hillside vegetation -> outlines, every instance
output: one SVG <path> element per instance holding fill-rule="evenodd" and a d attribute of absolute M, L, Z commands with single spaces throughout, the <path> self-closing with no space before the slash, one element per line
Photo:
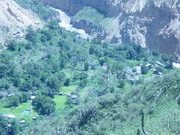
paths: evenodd
<path fill-rule="evenodd" d="M 154 79 L 154 81 L 148 82 L 141 86 L 130 88 L 128 93 L 126 89 L 112 93 L 108 93 L 97 98 L 90 97 L 92 100 L 71 110 L 69 113 L 65 113 L 50 120 L 48 119 L 41 121 L 41 124 L 30 129 L 24 132 L 30 134 L 36 134 L 38 135 L 42 133 L 47 134 L 73 134 L 104 135 L 108 134 L 123 135 L 133 135 L 138 133 L 143 134 L 143 129 L 146 134 L 156 135 L 160 134 L 167 135 L 177 135 L 180 133 L 179 124 L 180 122 L 179 117 L 180 113 L 179 106 L 177 102 L 176 98 L 179 92 L 179 88 L 180 86 L 177 82 L 179 81 L 179 71 L 175 71 L 165 75 L 161 78 Z M 142 113 L 144 117 L 142 119 Z M 47 127 L 44 130 L 43 127 Z"/>
<path fill-rule="evenodd" d="M 180 70 L 173 68 L 172 63 L 177 61 L 176 57 L 158 53 L 157 51 L 150 51 L 137 45 L 129 44 L 128 45 L 104 43 L 96 39 L 91 40 L 78 37 L 76 33 L 70 32 L 58 26 L 59 21 L 53 17 L 49 19 L 45 17 L 46 23 L 42 29 L 33 30 L 30 26 L 23 41 L 12 40 L 7 43 L 7 49 L 0 53 L 0 135 L 94 135 L 139 135 L 143 134 L 160 135 L 176 135 L 180 134 L 180 112 L 179 108 L 180 100 Z M 36 9 L 41 8 L 47 10 L 51 9 L 42 5 Z M 30 3 L 24 3 L 27 8 L 30 8 Z M 18 0 L 23 5 L 22 1 Z"/>

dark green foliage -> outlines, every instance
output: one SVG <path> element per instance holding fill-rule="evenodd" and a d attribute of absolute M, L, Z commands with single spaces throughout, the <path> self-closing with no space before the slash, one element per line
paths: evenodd
<path fill-rule="evenodd" d="M 6 64 L 0 63 L 0 78 L 5 77 L 7 73 L 8 68 Z"/>
<path fill-rule="evenodd" d="M 91 46 L 89 49 L 89 53 L 91 56 L 94 52 L 95 51 L 94 46 Z"/>
<path fill-rule="evenodd" d="M 41 41 L 44 43 L 48 42 L 47 41 L 47 37 L 44 35 L 41 36 Z"/>
<path fill-rule="evenodd" d="M 29 10 L 31 10 L 35 13 L 43 20 L 51 19 L 55 14 L 56 16 L 56 11 L 55 11 L 52 9 L 47 7 L 42 3 L 40 2 L 42 1 L 36 0 L 30 0 L 26 1 L 26 2 L 25 4 L 24 0 L 15 0 L 16 2 L 24 8 L 25 8 Z"/>
<path fill-rule="evenodd" d="M 18 45 L 18 43 L 17 42 L 13 40 L 14 41 L 9 42 L 7 46 L 8 48 L 8 50 L 13 51 L 15 51 Z"/>
<path fill-rule="evenodd" d="M 144 124 L 144 120 L 145 122 L 144 117 L 144 111 L 142 111 L 142 115 L 141 124 L 142 130 L 144 134 L 145 135 L 147 135 L 146 131 L 145 133 Z"/>
<path fill-rule="evenodd" d="M 54 91 L 56 90 L 52 89 L 46 90 L 42 89 L 44 90 L 39 90 L 35 95 L 37 96 L 41 95 L 49 97 L 54 98 L 54 94 L 55 96 Z"/>
<path fill-rule="evenodd" d="M 119 80 L 118 83 L 118 88 L 124 88 L 125 84 L 126 83 L 122 80 Z"/>
<path fill-rule="evenodd" d="M 84 70 L 87 71 L 89 70 L 89 65 L 90 64 L 86 63 L 84 65 Z"/>
<path fill-rule="evenodd" d="M 4 49 L 4 46 L 1 42 L 0 45 L 0 49 Z"/>
<path fill-rule="evenodd" d="M 180 105 L 180 97 L 178 97 L 177 100 L 178 105 Z"/>
<path fill-rule="evenodd" d="M 140 133 L 140 129 L 137 130 L 137 135 L 142 135 Z"/>
<path fill-rule="evenodd" d="M 168 61 L 167 63 L 166 61 L 166 66 L 164 66 L 168 69 L 172 69 L 173 67 L 172 62 Z"/>
<path fill-rule="evenodd" d="M 17 120 L 9 120 L 4 118 L 0 116 L 0 135 L 18 135 L 19 131 L 19 122 L 18 124 Z"/>
<path fill-rule="evenodd" d="M 19 87 L 21 83 L 21 80 L 19 78 L 15 78 L 13 82 L 13 84 L 15 87 Z"/>
<path fill-rule="evenodd" d="M 46 37 L 42 37 L 44 38 L 48 41 L 52 39 L 52 33 L 51 32 L 53 31 L 47 30 L 42 30 L 41 33 Z"/>
<path fill-rule="evenodd" d="M 35 43 L 37 39 L 37 33 L 33 30 L 34 29 L 30 27 L 27 31 L 26 38 L 28 40 L 32 42 L 33 43 Z"/>
<path fill-rule="evenodd" d="M 50 21 L 47 27 L 52 30 L 56 30 L 59 29 L 58 20 L 53 20 L 51 21 Z"/>
<path fill-rule="evenodd" d="M 163 73 L 164 71 L 165 70 L 161 67 L 157 67 L 156 70 L 157 71 Z"/>
<path fill-rule="evenodd" d="M 147 74 L 148 72 L 148 68 L 147 67 L 143 65 L 142 67 L 141 65 L 141 70 L 142 74 Z"/>
<path fill-rule="evenodd" d="M 153 50 L 152 53 L 153 56 L 159 56 L 160 54 L 157 50 Z"/>
<path fill-rule="evenodd" d="M 100 66 L 103 66 L 104 62 L 105 64 L 105 60 L 106 59 L 103 58 L 99 59 Z"/>
<path fill-rule="evenodd" d="M 136 54 L 135 50 L 134 50 L 131 48 L 130 47 L 127 53 L 127 58 L 130 59 L 136 59 Z"/>
<path fill-rule="evenodd" d="M 8 90 L 9 89 L 9 85 L 7 81 L 3 79 L 0 81 L 0 88 L 3 92 L 3 90 Z"/>
<path fill-rule="evenodd" d="M 46 96 L 48 96 L 52 98 L 54 98 L 55 94 L 57 91 L 56 89 L 50 89 L 46 91 L 45 90 L 43 94 Z"/>
<path fill-rule="evenodd" d="M 48 79 L 46 84 L 48 84 L 46 85 L 52 89 L 58 90 L 62 84 L 61 84 L 60 80 L 56 77 L 52 77 Z"/>
<path fill-rule="evenodd" d="M 79 75 L 79 79 L 82 80 L 87 78 L 88 76 L 88 74 L 84 73 L 82 73 Z"/>
<path fill-rule="evenodd" d="M 102 94 L 105 96 L 100 97 L 100 99 L 98 101 L 99 105 L 100 103 L 101 108 L 108 108 L 112 106 L 116 101 L 116 97 L 114 95 L 110 94 Z"/>
<path fill-rule="evenodd" d="M 8 131 L 8 135 L 18 135 L 19 131 L 19 123 L 15 120 L 14 119 L 11 123 L 11 125 Z"/>
<path fill-rule="evenodd" d="M 70 84 L 70 79 L 69 78 L 67 79 L 66 80 L 64 84 L 64 86 L 69 86 Z"/>
<path fill-rule="evenodd" d="M 54 101 L 49 97 L 48 97 L 41 95 L 39 96 L 35 99 L 33 100 L 32 105 L 33 105 L 35 110 L 41 115 L 49 115 L 55 111 L 55 107 L 56 105 Z"/>
<path fill-rule="evenodd" d="M 23 83 L 22 83 L 19 88 L 20 91 L 22 91 L 26 92 L 30 90 L 32 85 L 32 83 L 28 81 L 27 81 Z"/>
<path fill-rule="evenodd" d="M 8 98 L 7 102 L 6 107 L 11 107 L 18 106 L 20 104 L 19 97 L 17 96 L 12 96 Z"/>
<path fill-rule="evenodd" d="M 84 79 L 80 81 L 79 84 L 80 87 L 83 88 L 87 85 L 87 79 Z"/>
<path fill-rule="evenodd" d="M 77 114 L 75 120 L 79 122 L 78 123 L 80 127 L 86 124 L 89 120 L 93 119 L 93 117 L 95 117 L 97 113 L 97 106 L 93 104 L 89 105 L 91 104 L 84 106 L 83 106 L 77 110 Z"/>
<path fill-rule="evenodd" d="M 19 95 L 19 102 L 21 103 L 28 102 L 26 101 L 30 98 L 29 97 L 28 93 L 21 93 L 23 94 Z"/>
<path fill-rule="evenodd" d="M 0 135 L 7 135 L 8 131 L 8 122 L 4 119 L 2 118 L 4 117 L 0 116 Z"/>

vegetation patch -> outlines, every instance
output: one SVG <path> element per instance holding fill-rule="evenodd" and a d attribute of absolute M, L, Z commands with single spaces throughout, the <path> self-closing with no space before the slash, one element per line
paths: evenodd
<path fill-rule="evenodd" d="M 37 115 L 32 108 L 31 103 L 31 101 L 26 102 L 28 103 L 23 103 L 21 104 L 17 107 L 5 108 L 3 104 L 1 102 L 0 107 L 0 113 L 9 114 L 15 115 L 16 117 L 17 118 L 21 120 L 21 119 L 26 120 L 24 121 L 30 120 L 34 117 L 37 117 Z M 24 110 L 25 111 L 27 110 L 31 111 L 31 114 L 29 115 L 23 115 Z"/>
<path fill-rule="evenodd" d="M 95 25 L 106 26 L 109 21 L 111 20 L 110 18 L 106 18 L 103 14 L 100 14 L 97 10 L 90 7 L 85 7 L 77 13 L 73 18 L 73 20 L 79 22 L 77 21 L 85 20 Z"/>
<path fill-rule="evenodd" d="M 55 98 L 53 98 L 53 100 L 56 104 L 56 110 L 58 110 L 58 111 L 65 108 L 67 99 L 67 96 L 55 96 Z"/>
<path fill-rule="evenodd" d="M 65 86 L 61 88 L 60 87 L 60 92 L 63 92 L 65 94 L 70 94 L 70 93 L 75 91 L 77 87 L 77 85 L 73 85 L 69 86 Z"/>
<path fill-rule="evenodd" d="M 79 38 L 76 34 L 59 27 L 57 20 L 48 21 L 44 28 L 35 31 L 29 27 L 24 41 L 18 41 L 14 40 L 7 43 L 7 50 L 0 52 L 0 115 L 1 113 L 0 121 L 0 133 L 13 135 L 12 130 L 15 135 L 20 131 L 24 135 L 33 135 L 45 133 L 54 135 L 59 134 L 105 135 L 108 134 L 134 134 L 146 132 L 150 134 L 164 134 L 164 132 L 170 134 L 180 134 L 178 125 L 179 121 L 172 119 L 174 114 L 179 115 L 177 107 L 179 107 L 180 71 L 173 68 L 172 63 L 177 61 L 177 57 L 171 56 L 148 50 L 137 45 L 126 45 L 103 43 L 95 39 L 91 41 Z M 100 25 L 104 24 L 105 17 L 99 14 L 93 9 L 85 6 L 78 18 L 82 19 L 91 16 L 89 21 Z M 7 120 L 4 114 L 12 114 L 17 117 L 17 121 Z M 21 124 L 15 128 L 7 126 L 16 122 Z M 26 116 L 22 113 L 27 110 L 31 110 L 31 114 Z M 23 120 L 29 121 L 25 125 Z M 3 131 L 1 129 L 9 129 Z M 171 112 L 171 115 L 166 114 Z M 36 119 L 31 118 L 36 117 Z"/>

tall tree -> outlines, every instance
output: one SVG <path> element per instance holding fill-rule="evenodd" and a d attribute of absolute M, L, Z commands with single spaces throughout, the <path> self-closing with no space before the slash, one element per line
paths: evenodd
<path fill-rule="evenodd" d="M 33 105 L 35 110 L 41 115 L 49 115 L 55 111 L 55 109 L 56 103 L 49 97 L 42 95 L 39 96 L 35 99 L 33 100 L 32 105 Z"/>

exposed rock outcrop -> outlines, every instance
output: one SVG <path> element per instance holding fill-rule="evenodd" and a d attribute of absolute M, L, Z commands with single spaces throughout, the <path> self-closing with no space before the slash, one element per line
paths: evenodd
<path fill-rule="evenodd" d="M 176 53 L 180 54 L 180 2 L 177 0 L 97 0 L 50 0 L 52 1 L 47 0 L 43 0 L 45 3 L 57 8 L 61 9 L 73 16 L 79 12 L 84 6 L 89 6 L 96 9 L 100 13 L 105 15 L 103 16 L 112 18 L 107 24 L 107 25 L 98 29 L 104 29 L 100 31 L 95 31 L 98 37 L 106 41 L 111 42 L 118 42 L 123 44 L 127 44 L 131 43 L 135 44 L 139 44 L 143 47 L 147 47 L 151 49 L 157 49 L 165 53 L 172 54 L 176 54 Z M 91 31 L 89 25 L 87 26 L 81 22 L 89 23 L 84 20 L 76 22 L 73 22 L 77 27 L 83 29 L 87 32 Z M 95 25 L 93 27 L 91 24 L 91 28 L 100 27 Z"/>
<path fill-rule="evenodd" d="M 42 22 L 38 17 L 38 16 L 33 13 L 32 12 L 21 7 L 14 1 L 12 0 L 0 0 L 0 31 L 1 35 L 0 38 L 0 42 L 2 43 L 6 40 L 8 40 L 12 38 L 13 37 L 19 38 L 23 37 L 25 30 L 28 26 L 32 26 L 34 28 L 38 28 L 42 26 Z"/>

